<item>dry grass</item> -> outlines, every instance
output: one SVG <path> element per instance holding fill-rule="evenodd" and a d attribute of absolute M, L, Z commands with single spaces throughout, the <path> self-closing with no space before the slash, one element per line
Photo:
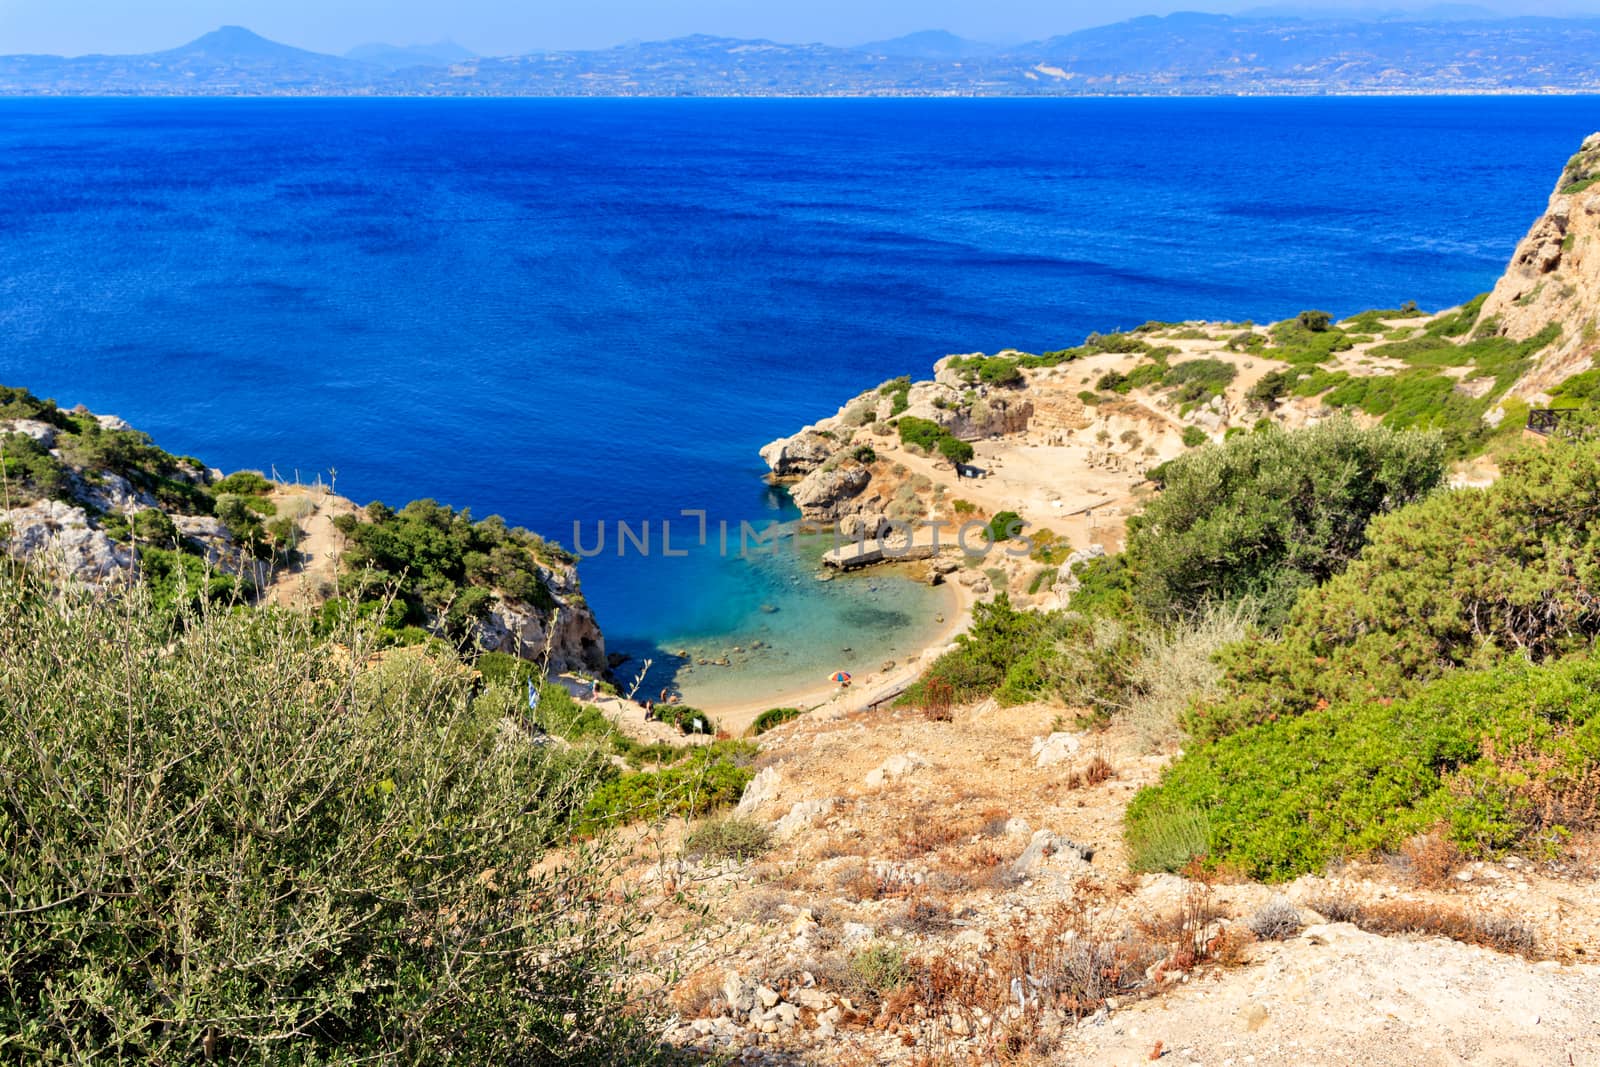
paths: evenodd
<path fill-rule="evenodd" d="M 1482 753 L 1495 764 L 1503 781 L 1515 783 L 1514 792 L 1530 825 L 1530 836 L 1553 855 L 1567 850 L 1571 832 L 1600 830 L 1600 765 L 1591 761 L 1575 766 L 1552 750 L 1566 747 L 1551 740 L 1541 741 L 1538 747 L 1528 744 L 1497 748 L 1492 739 L 1485 738 Z"/>
<path fill-rule="evenodd" d="M 1115 777 L 1116 771 L 1103 755 L 1096 753 L 1082 769 L 1071 771 L 1062 782 L 1064 788 L 1070 791 L 1082 788 L 1093 788 Z"/>
<path fill-rule="evenodd" d="M 726 1002 L 722 994 L 723 970 L 718 967 L 708 967 L 687 977 L 674 988 L 669 996 L 669 1003 L 682 1017 L 691 1019 L 710 1018 L 717 1016 Z"/>
<path fill-rule="evenodd" d="M 1536 935 L 1531 927 L 1510 917 L 1491 915 L 1456 905 L 1427 900 L 1390 900 L 1368 904 L 1341 897 L 1314 900 L 1310 906 L 1331 921 L 1352 923 L 1362 930 L 1383 935 L 1405 934 L 1438 936 L 1532 959 L 1542 958 Z"/>
<path fill-rule="evenodd" d="M 1248 604 L 1225 608 L 1214 608 L 1193 622 L 1179 624 L 1163 633 L 1142 638 L 1143 652 L 1134 670 L 1133 682 L 1137 695 L 1125 715 L 1147 748 L 1153 750 L 1175 743 L 1181 738 L 1180 718 L 1192 700 L 1213 693 L 1221 678 L 1221 671 L 1212 658 L 1221 647 L 1244 639 L 1248 634 Z"/>
<path fill-rule="evenodd" d="M 1283 940 L 1299 932 L 1303 925 L 1300 913 L 1284 898 L 1276 898 L 1252 914 L 1246 922 L 1248 929 L 1257 937 L 1264 940 Z"/>
<path fill-rule="evenodd" d="M 1164 950 L 1122 923 L 1110 889 L 1082 881 L 1074 889 L 1073 900 L 1040 915 L 988 931 L 984 949 L 959 951 L 950 947 L 909 963 L 910 982 L 885 1000 L 877 1023 L 886 1027 L 921 1022 L 913 1041 L 913 1064 L 971 1063 L 1022 1064 L 1046 1055 L 1060 1037 L 1050 1029 L 1062 1020 L 1086 1017 L 1104 1005 L 1106 997 L 1132 995 L 1146 986 L 1145 971 L 1161 957 Z"/>
<path fill-rule="evenodd" d="M 1409 839 L 1402 845 L 1400 856 L 1402 863 L 1418 886 L 1428 888 L 1438 888 L 1448 884 L 1450 877 L 1464 860 L 1460 850 L 1444 834 L 1440 828 L 1429 833 L 1417 835 Z"/>

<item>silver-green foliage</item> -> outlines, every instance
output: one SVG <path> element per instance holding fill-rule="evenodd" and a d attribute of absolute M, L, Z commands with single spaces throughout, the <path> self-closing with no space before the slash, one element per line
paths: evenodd
<path fill-rule="evenodd" d="M 48 587 L 7 569 L 0 587 L 0 1062 L 495 1063 L 648 1062 L 654 1054 L 615 990 L 629 932 L 605 902 L 611 861 L 600 843 L 551 855 L 587 794 L 593 766 L 532 744 L 507 714 L 515 695 L 493 690 L 474 699 L 470 673 L 415 652 L 371 666 L 371 634 L 353 626 L 319 639 L 307 619 L 269 609 L 191 614 L 177 634 L 137 587 L 110 598 Z"/>

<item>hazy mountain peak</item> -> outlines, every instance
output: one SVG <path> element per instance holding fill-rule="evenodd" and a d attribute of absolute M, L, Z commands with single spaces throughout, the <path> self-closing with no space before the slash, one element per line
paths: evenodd
<path fill-rule="evenodd" d="M 304 50 L 267 39 L 246 28 L 238 26 L 224 26 L 173 50 L 169 54 L 203 55 L 220 58 L 233 57 L 266 57 L 290 54 L 306 54 Z"/>

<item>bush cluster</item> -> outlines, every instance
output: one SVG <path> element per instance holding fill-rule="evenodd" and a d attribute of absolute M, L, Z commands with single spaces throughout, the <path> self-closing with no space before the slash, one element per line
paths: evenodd
<path fill-rule="evenodd" d="M 512 690 L 475 697 L 464 672 L 418 657 L 372 663 L 373 633 L 358 624 L 321 638 L 305 616 L 273 610 L 191 612 L 176 634 L 141 586 L 104 600 L 0 572 L 0 758 L 5 783 L 0 818 L 0 875 L 9 907 L 0 973 L 0 1026 L 11 1062 L 245 1062 L 319 1064 L 370 1062 L 652 1062 L 658 1054 L 614 979 L 626 961 L 631 919 L 605 902 L 612 875 L 604 842 L 544 863 L 587 803 L 597 767 L 594 757 L 527 743 L 503 725 Z"/>
<path fill-rule="evenodd" d="M 365 521 L 353 515 L 338 516 L 333 523 L 348 540 L 341 566 L 342 588 L 371 603 L 380 603 L 396 590 L 398 612 L 384 620 L 391 632 L 409 627 L 441 632 L 458 641 L 471 640 L 473 623 L 490 611 L 499 595 L 548 611 L 558 604 L 547 583 L 548 568 L 570 564 L 572 557 L 556 546 L 523 529 L 510 527 L 497 515 L 475 522 L 469 514 L 427 499 L 415 501 L 396 511 L 376 502 L 367 506 Z"/>
<path fill-rule="evenodd" d="M 1175 870 L 1199 853 L 1260 878 L 1285 879 L 1316 871 L 1339 856 L 1397 849 L 1408 838 L 1443 823 L 1461 850 L 1481 857 L 1518 845 L 1539 848 L 1573 830 L 1559 798 L 1573 790 L 1593 789 L 1596 761 L 1600 759 L 1600 664 L 1586 658 L 1544 667 L 1516 665 L 1495 670 L 1459 672 L 1421 689 L 1408 699 L 1345 702 L 1311 714 L 1274 720 L 1191 750 L 1157 784 L 1138 795 L 1127 812 L 1128 839 L 1138 868 Z M 1556 803 L 1535 803 L 1529 774 L 1537 773 L 1539 788 Z M 1184 837 L 1177 827 L 1204 827 L 1203 841 L 1193 829 Z"/>
<path fill-rule="evenodd" d="M 954 464 L 963 464 L 971 461 L 975 453 L 971 444 L 956 437 L 944 427 L 933 421 L 913 416 L 901 416 L 896 423 L 900 439 L 906 446 L 913 446 L 928 454 L 938 454 Z"/>
<path fill-rule="evenodd" d="M 1488 488 L 1452 490 L 1375 521 L 1366 533 L 1369 543 L 1345 572 L 1299 597 L 1278 640 L 1245 644 L 1224 653 L 1231 697 L 1196 708 L 1188 725 L 1197 737 L 1215 737 L 1249 725 L 1345 701 L 1398 697 L 1450 669 L 1487 666 L 1510 656 L 1536 662 L 1585 648 L 1600 629 L 1600 610 L 1591 593 L 1600 579 L 1600 441 L 1555 439 L 1547 447 L 1526 450 L 1504 460 L 1502 477 Z"/>
<path fill-rule="evenodd" d="M 1253 598 L 1268 623 L 1282 619 L 1299 590 L 1326 580 L 1347 565 L 1365 543 L 1367 524 L 1373 517 L 1415 501 L 1433 490 L 1443 478 L 1443 443 L 1435 437 L 1359 427 L 1347 420 L 1335 420 L 1291 434 L 1275 429 L 1228 439 L 1219 446 L 1188 453 L 1159 468 L 1163 492 L 1129 523 L 1127 561 L 1141 605 L 1158 619 L 1197 611 L 1209 603 Z"/>

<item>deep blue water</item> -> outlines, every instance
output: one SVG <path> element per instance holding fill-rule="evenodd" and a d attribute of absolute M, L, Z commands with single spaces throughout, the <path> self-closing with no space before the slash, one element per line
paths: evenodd
<path fill-rule="evenodd" d="M 1277 318 L 1311 305 L 1342 313 L 1414 299 L 1427 308 L 1453 304 L 1489 287 L 1582 136 L 1600 126 L 1600 101 L 1564 98 L 1303 100 L 865 101 L 0 101 L 0 381 L 125 416 L 166 446 L 224 467 L 337 472 L 338 489 L 358 499 L 432 497 L 510 518 L 570 544 L 573 520 L 657 520 L 694 507 L 734 520 L 778 514 L 755 449 L 827 413 L 855 392 L 953 351 L 1054 348 L 1151 318 Z M 770 591 L 750 588 L 748 572 L 712 561 L 608 557 L 584 563 L 584 585 L 614 646 L 738 632 Z"/>

